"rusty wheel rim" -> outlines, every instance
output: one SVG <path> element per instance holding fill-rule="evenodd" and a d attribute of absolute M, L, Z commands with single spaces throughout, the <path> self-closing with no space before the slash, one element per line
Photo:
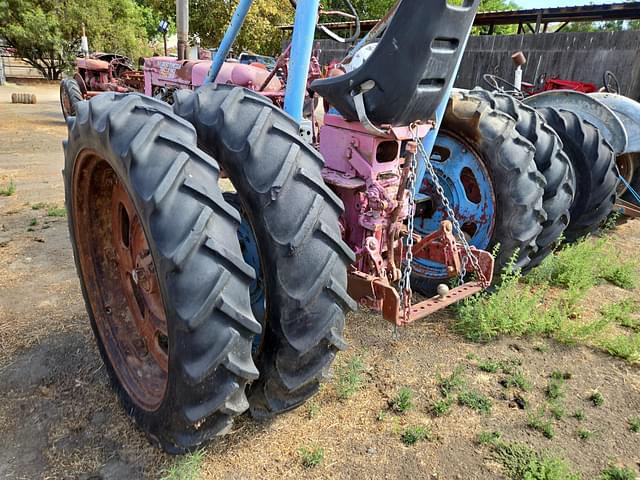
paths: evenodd
<path fill-rule="evenodd" d="M 635 162 L 633 156 L 630 154 L 624 154 L 616 157 L 616 164 L 620 175 L 627 183 L 620 181 L 617 188 L 617 193 L 619 196 L 625 193 L 627 189 L 627 184 L 630 184 L 632 180 L 635 167 Z"/>
<path fill-rule="evenodd" d="M 72 107 L 70 99 L 67 91 L 66 88 L 62 87 L 61 92 L 61 98 L 63 111 L 65 118 L 71 115 L 72 113 Z"/>
<path fill-rule="evenodd" d="M 141 408 L 152 411 L 160 406 L 167 386 L 169 345 L 166 315 L 155 265 L 148 240 L 133 200 L 114 171 L 105 159 L 95 152 L 85 150 L 77 157 L 73 178 L 73 189 L 72 215 L 79 262 L 87 296 L 91 305 L 96 332 L 116 376 L 133 401 Z"/>

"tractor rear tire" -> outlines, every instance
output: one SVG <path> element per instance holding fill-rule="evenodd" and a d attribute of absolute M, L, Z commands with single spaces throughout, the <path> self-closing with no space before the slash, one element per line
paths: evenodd
<path fill-rule="evenodd" d="M 60 84 L 60 101 L 64 118 L 66 119 L 70 116 L 75 116 L 78 103 L 84 100 L 82 93 L 78 84 L 74 79 L 68 78 L 62 80 Z"/>
<path fill-rule="evenodd" d="M 512 96 L 498 92 L 490 92 L 477 88 L 470 92 L 470 96 L 477 96 L 489 102 L 493 108 L 504 112 L 516 121 L 516 130 L 533 144 L 536 150 L 534 159 L 539 172 L 545 177 L 546 183 L 543 200 L 543 207 L 548 219 L 542 224 L 543 229 L 536 241 L 538 249 L 531 257 L 531 261 L 524 270 L 528 270 L 538 265 L 556 248 L 558 241 L 569 224 L 570 218 L 570 209 L 575 195 L 576 181 L 571 162 L 563 150 L 562 142 L 556 132 L 550 127 L 536 110 L 524 104 Z"/>
<path fill-rule="evenodd" d="M 189 452 L 213 437 L 230 431 L 233 418 L 249 408 L 244 387 L 259 376 L 251 355 L 252 340 L 262 329 L 252 316 L 248 287 L 255 276 L 252 268 L 244 262 L 236 234 L 241 219 L 237 211 L 226 203 L 218 186 L 219 167 L 213 159 L 197 148 L 196 133 L 192 126 L 174 114 L 166 104 L 141 95 L 105 93 L 77 105 L 77 116 L 68 118 L 69 135 L 65 145 L 64 179 L 70 236 L 85 302 L 100 353 L 112 384 L 123 406 L 153 443 L 173 454 Z M 149 334 L 137 324 L 141 312 L 146 321 L 164 319 L 163 341 L 158 330 L 158 345 L 149 342 Z M 134 238 L 142 244 L 141 253 L 148 263 L 125 262 L 119 251 L 133 250 Z M 159 348 L 164 350 L 163 362 L 157 361 Z M 156 294 L 155 305 L 147 299 Z"/>
<path fill-rule="evenodd" d="M 576 195 L 570 211 L 571 220 L 564 234 L 566 241 L 571 242 L 598 229 L 612 211 L 617 197 L 616 191 L 619 181 L 613 148 L 609 144 L 600 133 L 597 128 L 573 112 L 546 107 L 538 110 L 546 121 L 558 134 L 562 140 L 564 149 L 572 163 L 576 178 Z"/>
<path fill-rule="evenodd" d="M 452 95 L 447 107 L 441 130 L 448 135 L 455 138 L 480 157 L 489 174 L 495 198 L 495 210 L 491 237 L 487 245 L 481 246 L 490 250 L 499 245 L 495 262 L 494 274 L 499 275 L 511 262 L 514 269 L 521 269 L 527 266 L 537 249 L 536 240 L 546 219 L 543 204 L 545 180 L 538 170 L 534 161 L 535 149 L 531 143 L 517 131 L 515 120 L 493 107 L 491 102 L 463 91 L 456 91 Z M 439 283 L 448 283 L 449 277 L 435 278 L 415 273 L 412 278 L 412 285 L 416 291 L 426 296 L 434 296 Z M 456 206 L 452 205 L 455 212 Z"/>
<path fill-rule="evenodd" d="M 252 384 L 248 394 L 252 415 L 257 418 L 268 418 L 297 407 L 318 391 L 319 384 L 338 352 L 347 346 L 342 336 L 345 322 L 345 311 L 357 307 L 347 292 L 347 268 L 354 260 L 354 254 L 342 240 L 339 219 L 343 211 L 342 202 L 324 183 L 321 173 L 324 162 L 320 154 L 300 138 L 296 122 L 264 97 L 249 90 L 228 85 L 212 85 L 199 88 L 195 93 L 182 90 L 175 94 L 174 111 L 194 125 L 198 133 L 198 146 L 217 158 L 234 186 L 256 240 L 266 296 L 266 314 L 263 325 L 264 333 L 254 357 L 260 373 L 260 379 Z"/>

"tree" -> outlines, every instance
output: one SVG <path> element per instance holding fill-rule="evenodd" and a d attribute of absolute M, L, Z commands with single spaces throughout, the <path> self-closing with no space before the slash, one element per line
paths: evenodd
<path fill-rule="evenodd" d="M 288 0 L 255 0 L 234 45 L 235 50 L 239 52 L 249 50 L 264 54 L 276 54 L 280 51 L 281 33 L 277 27 L 292 22 L 294 13 Z M 225 32 L 237 5 L 237 0 L 224 1 L 216 0 L 191 0 L 190 5 L 190 31 L 200 36 L 203 46 L 215 47 L 219 44 Z"/>
<path fill-rule="evenodd" d="M 147 33 L 150 11 L 131 0 L 0 0 L 0 36 L 28 63 L 41 72 L 47 79 L 57 79 L 63 70 L 71 65 L 78 51 L 82 24 L 85 24 L 92 50 L 111 51 L 128 55 L 133 58 L 148 51 Z"/>

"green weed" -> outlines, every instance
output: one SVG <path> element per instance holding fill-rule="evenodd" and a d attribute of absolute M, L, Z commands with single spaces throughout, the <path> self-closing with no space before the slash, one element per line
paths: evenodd
<path fill-rule="evenodd" d="M 32 218 L 29 223 L 29 226 L 32 227 L 37 225 L 38 223 L 38 222 L 37 218 Z"/>
<path fill-rule="evenodd" d="M 552 400 L 557 400 L 564 397 L 564 380 L 561 379 L 551 378 L 546 388 L 545 393 L 548 398 Z"/>
<path fill-rule="evenodd" d="M 565 461 L 560 459 L 543 455 L 536 452 L 524 444 L 498 442 L 495 446 L 495 452 L 496 458 L 502 465 L 507 478 L 514 480 L 579 480 L 580 476 L 571 472 L 569 467 Z"/>
<path fill-rule="evenodd" d="M 603 405 L 605 400 L 604 399 L 603 395 L 599 392 L 598 391 L 594 391 L 588 398 L 592 403 L 595 407 L 599 407 Z"/>
<path fill-rule="evenodd" d="M 376 420 L 379 421 L 384 421 L 386 417 L 387 413 L 385 410 L 380 410 L 376 416 Z"/>
<path fill-rule="evenodd" d="M 500 383 L 506 388 L 518 388 L 523 391 L 529 391 L 531 388 L 531 384 L 530 382 L 521 371 L 517 371 L 512 374 Z"/>
<path fill-rule="evenodd" d="M 34 204 L 31 206 L 32 210 L 40 210 L 47 207 L 48 204 L 41 202 Z"/>
<path fill-rule="evenodd" d="M 201 478 L 200 472 L 205 454 L 204 448 L 178 458 L 171 467 L 163 472 L 162 480 L 196 480 Z"/>
<path fill-rule="evenodd" d="M 324 450 L 320 447 L 303 447 L 299 449 L 299 453 L 303 467 L 308 468 L 313 468 L 319 466 L 322 462 L 324 458 Z"/>
<path fill-rule="evenodd" d="M 405 429 L 401 435 L 401 441 L 406 445 L 413 445 L 418 442 L 427 439 L 429 439 L 431 435 L 428 429 L 422 426 L 410 426 Z"/>
<path fill-rule="evenodd" d="M 558 420 L 562 419 L 565 415 L 565 410 L 562 404 L 555 402 L 556 403 L 552 403 L 549 407 L 549 412 L 554 418 L 554 419 Z"/>
<path fill-rule="evenodd" d="M 394 411 L 398 413 L 405 413 L 409 410 L 413 408 L 413 391 L 407 387 L 402 387 L 398 392 L 394 398 L 390 402 L 390 408 Z"/>
<path fill-rule="evenodd" d="M 47 209 L 47 213 L 46 213 L 48 217 L 65 217 L 66 215 L 66 209 L 63 207 L 52 206 Z"/>
<path fill-rule="evenodd" d="M 310 420 L 316 417 L 320 411 L 320 406 L 317 402 L 313 401 L 312 401 L 307 404 L 307 416 Z"/>
<path fill-rule="evenodd" d="M 431 411 L 432 415 L 436 417 L 440 417 L 445 415 L 449 413 L 453 402 L 450 398 L 446 398 L 435 401 L 431 406 Z"/>
<path fill-rule="evenodd" d="M 600 480 L 636 480 L 636 472 L 632 469 L 628 467 L 618 467 L 612 465 L 603 471 L 602 474 L 597 478 Z"/>
<path fill-rule="evenodd" d="M 593 437 L 594 433 L 586 429 L 579 429 L 577 432 L 578 437 L 582 440 L 588 440 Z"/>
<path fill-rule="evenodd" d="M 438 373 L 438 385 L 440 392 L 444 397 L 448 397 L 452 393 L 461 388 L 465 385 L 465 381 L 463 377 L 463 368 L 458 365 L 450 375 L 446 377 L 442 377 Z"/>
<path fill-rule="evenodd" d="M 13 180 L 14 179 L 10 179 L 8 184 L 1 186 L 0 187 L 0 196 L 6 196 L 6 197 L 14 195 L 16 191 L 16 185 Z"/>
<path fill-rule="evenodd" d="M 634 328 L 640 327 L 637 321 L 633 316 L 634 313 L 638 312 L 638 304 L 634 301 L 630 299 L 626 299 L 619 302 L 612 303 L 604 306 L 601 310 L 601 316 L 611 322 L 621 325 L 625 327 Z"/>
<path fill-rule="evenodd" d="M 346 400 L 355 394 L 361 388 L 364 383 L 364 378 L 363 373 L 365 369 L 364 362 L 361 356 L 354 356 L 343 366 L 337 371 L 336 391 L 338 398 L 342 400 Z"/>
<path fill-rule="evenodd" d="M 538 412 L 530 414 L 528 419 L 527 426 L 532 429 L 538 431 L 543 434 L 543 436 L 549 439 L 553 438 L 555 434 L 552 422 L 544 418 L 544 410 L 540 409 Z"/>
<path fill-rule="evenodd" d="M 612 338 L 605 338 L 598 341 L 598 345 L 609 354 L 623 359 L 633 363 L 640 362 L 640 332 L 630 335 L 619 335 Z"/>
<path fill-rule="evenodd" d="M 497 373 L 500 368 L 501 364 L 499 361 L 495 361 L 488 359 L 487 360 L 481 361 L 478 364 L 478 368 L 482 371 L 489 373 Z"/>
<path fill-rule="evenodd" d="M 640 417 L 635 417 L 628 420 L 630 430 L 635 433 L 640 433 Z"/>
<path fill-rule="evenodd" d="M 482 445 L 489 444 L 493 445 L 500 440 L 501 436 L 502 436 L 501 432 L 497 431 L 486 431 L 480 433 L 477 438 L 477 442 Z"/>
<path fill-rule="evenodd" d="M 569 372 L 556 370 L 551 373 L 550 377 L 555 380 L 568 380 L 572 378 L 572 374 Z"/>
<path fill-rule="evenodd" d="M 492 404 L 491 400 L 486 396 L 477 392 L 471 391 L 464 391 L 458 395 L 458 402 L 460 405 L 468 407 L 477 412 L 482 413 L 488 414 L 491 412 Z"/>
<path fill-rule="evenodd" d="M 580 409 L 579 409 L 575 411 L 572 416 L 576 419 L 580 421 L 584 420 L 586 417 L 584 410 Z"/>

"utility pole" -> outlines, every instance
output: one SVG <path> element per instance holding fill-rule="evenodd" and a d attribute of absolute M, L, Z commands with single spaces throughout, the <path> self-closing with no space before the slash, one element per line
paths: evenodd
<path fill-rule="evenodd" d="M 188 0 L 176 0 L 176 16 L 177 38 L 178 60 L 184 60 L 189 58 L 189 47 L 188 43 L 189 25 L 189 5 Z"/>

